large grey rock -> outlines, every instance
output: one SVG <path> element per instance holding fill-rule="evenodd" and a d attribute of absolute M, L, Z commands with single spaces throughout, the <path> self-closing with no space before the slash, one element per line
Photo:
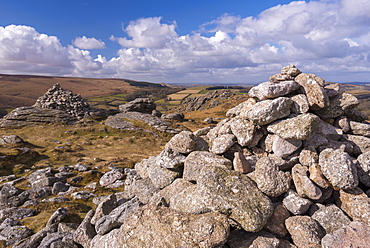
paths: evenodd
<path fill-rule="evenodd" d="M 364 153 L 359 156 L 358 155 L 356 166 L 357 164 L 358 177 L 360 182 L 362 182 L 365 186 L 370 187 L 370 152 L 365 152 L 367 153 Z"/>
<path fill-rule="evenodd" d="M 106 120 L 104 124 L 110 127 L 111 127 L 123 130 L 131 130 L 135 131 L 137 130 L 141 130 L 141 129 L 134 126 L 132 122 L 127 121 L 117 116 L 109 116 Z"/>
<path fill-rule="evenodd" d="M 362 153 L 370 152 L 370 138 L 362 136 L 346 134 L 342 136 L 346 139 L 344 140 L 346 140 L 350 142 L 354 145 L 353 149 L 353 153 L 356 155 L 360 155 Z"/>
<path fill-rule="evenodd" d="M 204 147 L 204 140 L 200 137 L 195 136 L 192 132 L 188 131 L 182 131 L 182 132 L 178 134 L 171 138 L 171 140 L 166 144 L 166 148 L 172 149 L 173 151 L 184 154 L 188 154 L 193 151 L 200 150 L 206 150 L 207 147 Z"/>
<path fill-rule="evenodd" d="M 285 226 L 285 220 L 290 217 L 290 213 L 281 202 L 280 202 L 272 204 L 274 207 L 272 216 L 269 219 L 264 228 L 265 229 L 275 234 L 280 237 L 285 237 L 288 232 Z"/>
<path fill-rule="evenodd" d="M 18 243 L 14 246 L 12 247 L 15 248 L 35 248 L 39 247 L 40 244 L 43 239 L 47 236 L 51 234 L 56 232 L 58 227 L 58 224 L 53 224 L 50 226 L 48 226 L 42 229 L 25 240 L 24 242 Z"/>
<path fill-rule="evenodd" d="M 38 247 L 39 248 L 53 248 L 66 247 L 77 248 L 77 245 L 73 242 L 72 235 L 71 233 L 56 232 L 48 235 L 44 238 L 43 239 Z"/>
<path fill-rule="evenodd" d="M 273 100 L 268 100 L 262 101 L 257 103 L 248 110 L 244 114 L 247 118 L 257 125 L 265 125 L 270 123 L 274 121 L 285 117 L 289 115 L 291 106 L 293 102 L 292 100 L 286 97 L 280 97 Z"/>
<path fill-rule="evenodd" d="M 156 108 L 156 104 L 151 100 L 147 98 L 138 98 L 130 102 L 119 106 L 119 111 L 122 112 L 139 112 L 144 113 L 151 114 L 154 109 Z"/>
<path fill-rule="evenodd" d="M 115 229 L 110 232 L 104 235 L 97 235 L 91 240 L 89 248 L 118 248 L 123 247 L 119 244 L 118 239 L 118 238 L 120 230 L 119 229 Z"/>
<path fill-rule="evenodd" d="M 14 245 L 15 244 L 21 240 L 28 237 L 32 235 L 32 231 L 25 226 L 6 226 L 0 233 L 0 240 L 5 240 L 6 242 L 5 244 L 8 246 Z"/>
<path fill-rule="evenodd" d="M 120 230 L 117 240 L 121 247 L 133 248 L 140 247 L 174 247 L 210 247 L 222 246 L 226 241 L 229 234 L 229 223 L 226 216 L 218 213 L 193 214 L 181 213 L 165 207 L 158 207 L 151 205 L 146 205 L 133 212 L 125 221 Z"/>
<path fill-rule="evenodd" d="M 346 190 L 339 190 L 337 194 L 334 194 L 335 198 L 336 204 L 339 207 L 350 217 L 355 221 L 359 221 L 366 225 L 370 226 L 370 199 L 359 187 L 354 189 L 345 191 Z"/>
<path fill-rule="evenodd" d="M 350 189 L 354 188 L 358 185 L 358 181 L 356 165 L 353 162 L 353 160 L 347 153 L 340 150 L 335 150 L 328 148 L 320 153 L 319 158 L 319 164 L 324 175 L 330 182 L 334 187 L 342 189 Z M 342 166 L 338 166 L 339 163 Z"/>
<path fill-rule="evenodd" d="M 337 230 L 330 234 L 329 233 L 324 236 L 322 240 L 322 247 L 328 248 L 349 247 L 368 247 L 370 243 L 370 227 L 361 223 L 362 222 L 353 221 L 348 225 Z"/>
<path fill-rule="evenodd" d="M 11 145 L 24 144 L 25 142 L 22 138 L 16 135 L 5 135 L 1 137 L 0 138 L 0 144 L 5 145 Z"/>
<path fill-rule="evenodd" d="M 305 166 L 298 164 L 296 164 L 292 169 L 292 176 L 295 187 L 298 194 L 302 197 L 308 198 L 313 200 L 317 200 L 321 198 L 322 194 L 322 193 L 319 187 L 318 187 L 312 182 L 308 176 L 308 168 Z"/>
<path fill-rule="evenodd" d="M 245 175 L 237 172 L 218 167 L 210 166 L 205 166 L 201 171 L 201 176 L 197 184 L 199 192 L 201 192 L 202 200 L 208 209 L 226 214 L 240 224 L 243 229 L 247 231 L 254 232 L 261 230 L 272 213 L 272 204 L 269 198 L 262 193 L 255 185 L 252 180 Z"/>
<path fill-rule="evenodd" d="M 46 226 L 50 226 L 54 224 L 59 224 L 63 218 L 67 215 L 68 211 L 66 208 L 58 208 L 52 215 L 49 219 L 46 225 Z"/>
<path fill-rule="evenodd" d="M 247 175 L 256 182 L 258 188 L 264 193 L 269 196 L 274 197 L 280 196 L 282 194 L 288 191 L 291 185 L 292 180 L 290 172 L 286 172 L 280 171 L 278 167 L 274 161 L 268 157 L 262 157 L 257 161 L 255 171 Z"/>
<path fill-rule="evenodd" d="M 111 194 L 104 198 L 98 205 L 95 211 L 95 213 L 90 222 L 91 224 L 95 225 L 98 220 L 104 216 L 109 214 L 117 205 L 117 199 L 115 194 Z"/>
<path fill-rule="evenodd" d="M 15 109 L 5 116 L 0 120 L 0 127 L 21 127 L 33 125 L 37 125 L 50 123 L 69 124 L 74 124 L 77 120 L 77 119 L 64 111 L 60 110 L 52 109 L 47 109 L 36 107 L 20 107 Z"/>
<path fill-rule="evenodd" d="M 284 158 L 292 154 L 302 146 L 302 141 L 297 139 L 283 139 L 281 138 L 277 135 L 275 135 L 275 136 L 272 147 L 273 153 L 277 156 Z"/>
<path fill-rule="evenodd" d="M 232 132 L 235 136 L 238 142 L 241 146 L 246 146 L 250 145 L 253 140 L 255 135 L 256 135 L 256 127 L 251 121 L 243 119 L 240 117 L 236 117 L 232 119 L 231 119 L 229 123 Z"/>
<path fill-rule="evenodd" d="M 349 122 L 350 126 L 351 130 L 352 130 L 353 134 L 357 135 L 361 135 L 366 137 L 370 137 L 370 124 L 368 123 L 363 123 L 352 121 Z"/>
<path fill-rule="evenodd" d="M 124 221 L 134 210 L 138 209 L 141 205 L 137 198 L 134 198 L 130 200 L 121 205 L 114 209 L 107 215 L 105 215 L 98 220 L 95 224 L 95 228 L 98 235 L 103 235 L 111 231 L 111 230 L 120 226 L 124 223 Z"/>
<path fill-rule="evenodd" d="M 194 151 L 187 156 L 185 160 L 184 165 L 183 177 L 185 180 L 192 181 L 197 181 L 200 176 L 200 172 L 203 167 L 208 165 L 211 166 L 219 166 L 225 168 L 232 169 L 232 162 L 228 159 L 210 152 L 204 151 Z"/>
<path fill-rule="evenodd" d="M 251 88 L 248 93 L 250 97 L 254 97 L 259 99 L 260 100 L 265 100 L 271 98 L 275 98 L 286 95 L 298 89 L 300 86 L 299 84 L 292 80 L 288 81 L 281 81 L 276 83 L 266 82 L 262 83 L 257 86 Z"/>
<path fill-rule="evenodd" d="M 322 228 L 317 221 L 308 216 L 294 216 L 289 218 L 285 221 L 286 227 L 288 231 L 291 235 L 294 243 L 298 248 L 314 247 L 321 248 L 321 239 L 325 236 L 325 232 Z"/>
<path fill-rule="evenodd" d="M 293 102 L 291 111 L 294 113 L 299 114 L 307 113 L 309 110 L 309 104 L 306 95 L 302 94 L 297 94 L 299 95 L 295 95 L 290 98 Z"/>
<path fill-rule="evenodd" d="M 301 85 L 304 89 L 306 95 L 311 109 L 316 110 L 321 109 L 328 106 L 329 104 L 329 99 L 324 89 L 324 80 L 316 75 L 312 74 L 310 74 L 302 73 L 295 77 L 295 81 Z"/>
<path fill-rule="evenodd" d="M 314 112 L 322 118 L 327 119 L 336 118 L 344 114 L 346 110 L 352 109 L 356 107 L 359 103 L 358 99 L 352 95 L 348 93 L 344 92 L 330 99 L 330 102 L 328 106 L 319 110 L 319 111 Z"/>
<path fill-rule="evenodd" d="M 317 130 L 320 120 L 316 115 L 309 113 L 305 113 L 307 114 L 302 114 L 294 117 L 288 118 L 284 120 L 278 121 L 269 125 L 267 129 L 268 131 L 278 135 L 284 139 L 293 139 L 306 140 L 312 137 L 315 131 Z"/>
<path fill-rule="evenodd" d="M 163 168 L 169 168 L 167 169 L 177 168 L 183 165 L 186 158 L 184 155 L 169 148 L 165 148 L 160 154 L 156 156 L 155 160 L 156 164 Z"/>
<path fill-rule="evenodd" d="M 214 139 L 211 145 L 210 150 L 212 152 L 216 154 L 222 154 L 229 150 L 235 143 L 236 138 L 235 135 L 231 134 L 223 134 Z"/>
<path fill-rule="evenodd" d="M 35 211 L 34 209 L 11 207 L 13 208 L 8 208 L 0 210 L 0 221 L 4 221 L 5 219 L 10 218 L 14 220 L 19 220 L 24 219 L 24 218 L 33 216 Z"/>
<path fill-rule="evenodd" d="M 335 205 L 333 204 L 325 206 L 326 205 L 318 204 L 319 203 L 312 205 L 310 209 L 311 217 L 317 221 L 325 230 L 327 234 L 332 233 L 337 230 L 349 224 L 350 224 L 351 221 L 347 215 L 345 215 L 343 211 Z"/>
<path fill-rule="evenodd" d="M 281 73 L 284 74 L 289 75 L 293 77 L 295 77 L 302 73 L 295 65 L 290 65 L 286 66 L 281 69 Z"/>
<path fill-rule="evenodd" d="M 91 224 L 91 220 L 96 212 L 94 210 L 90 210 L 86 215 L 84 219 L 81 223 L 77 229 L 73 234 L 73 241 L 85 247 L 89 247 L 89 245 L 91 241 L 96 234 L 95 230 L 94 225 Z"/>
<path fill-rule="evenodd" d="M 172 183 L 176 178 L 180 177 L 180 176 L 182 172 L 181 168 L 171 169 L 163 168 L 159 165 L 157 163 L 153 163 L 148 169 L 148 176 L 155 187 L 161 189 Z"/>
<path fill-rule="evenodd" d="M 100 185 L 104 187 L 112 184 L 118 180 L 119 180 L 123 178 L 123 173 L 119 170 L 112 170 L 105 173 L 104 174 L 100 179 L 99 182 Z"/>
<path fill-rule="evenodd" d="M 309 208 L 312 204 L 312 202 L 308 199 L 303 198 L 298 195 L 295 191 L 291 190 L 289 190 L 285 195 L 283 201 L 284 206 L 292 213 L 295 215 L 300 215 L 305 213 Z"/>
<path fill-rule="evenodd" d="M 152 196 L 153 196 L 153 194 L 159 191 L 159 188 L 155 187 L 151 180 L 149 178 L 145 178 L 145 179 L 134 180 L 131 184 L 126 186 L 126 190 L 133 194 L 133 195 L 137 196 L 142 203 L 147 204 Z"/>
<path fill-rule="evenodd" d="M 338 140 L 342 137 L 343 133 L 344 132 L 340 129 L 335 127 L 328 123 L 321 120 L 318 127 L 317 132 L 324 136 L 326 139 L 331 140 Z"/>

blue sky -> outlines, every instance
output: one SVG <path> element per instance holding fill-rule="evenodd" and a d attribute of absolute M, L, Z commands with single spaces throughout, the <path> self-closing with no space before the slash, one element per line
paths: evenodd
<path fill-rule="evenodd" d="M 92 77 L 112 77 L 155 82 L 182 83 L 256 83 L 267 80 L 269 75 L 278 73 L 282 67 L 288 64 L 294 64 L 304 72 L 317 74 L 328 81 L 348 82 L 353 81 L 370 81 L 370 0 L 262 1 L 233 0 L 179 1 L 157 0 L 158 1 L 122 0 L 91 1 L 85 0 L 32 0 L 0 0 L 0 73 Z"/>

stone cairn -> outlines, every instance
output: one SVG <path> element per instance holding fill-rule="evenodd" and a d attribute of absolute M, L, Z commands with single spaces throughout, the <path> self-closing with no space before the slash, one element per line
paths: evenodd
<path fill-rule="evenodd" d="M 57 82 L 53 87 L 48 90 L 43 96 L 39 97 L 33 107 L 38 107 L 46 109 L 55 109 L 64 111 L 73 116 L 79 119 L 83 118 L 85 114 L 91 110 L 89 104 L 78 94 L 76 94 L 71 91 L 62 89 L 60 85 Z"/>
<path fill-rule="evenodd" d="M 160 154 L 143 160 L 135 165 L 135 169 L 126 169 L 125 191 L 96 200 L 97 210 L 90 210 L 77 229 L 68 231 L 70 246 L 76 242 L 84 247 L 133 247 L 214 247 L 231 248 L 254 247 L 292 248 L 323 247 L 327 248 L 350 247 L 370 247 L 370 126 L 362 113 L 354 109 L 359 101 L 353 96 L 340 90 L 339 85 L 326 83 L 316 75 L 302 73 L 293 65 L 282 68 L 281 74 L 273 75 L 269 81 L 252 88 L 249 94 L 251 98 L 226 113 L 228 117 L 213 128 L 204 128 L 195 132 L 183 131 L 173 137 Z M 30 244 L 46 244 L 52 238 L 40 238 L 40 231 L 16 247 L 38 247 Z M 113 170 L 102 177 L 100 184 L 104 185 L 118 174 Z M 66 235 L 63 231 L 53 233 L 54 237 Z M 48 223 L 55 223 L 53 215 Z"/>

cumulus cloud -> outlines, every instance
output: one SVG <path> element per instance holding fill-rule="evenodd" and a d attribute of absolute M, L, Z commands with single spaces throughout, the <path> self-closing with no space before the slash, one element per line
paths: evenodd
<path fill-rule="evenodd" d="M 118 43 L 121 47 L 113 58 L 107 58 L 102 55 L 93 58 L 87 49 L 104 48 L 104 42 L 91 38 L 82 37 L 74 40 L 73 45 L 63 47 L 57 37 L 41 34 L 31 27 L 13 25 L 0 29 L 0 69 L 24 68 L 32 70 L 63 73 L 67 75 L 84 76 L 119 77 L 158 82 L 215 82 L 256 83 L 266 79 L 270 74 L 278 72 L 280 68 L 288 64 L 296 64 L 301 70 L 327 76 L 326 80 L 337 81 L 364 81 L 370 79 L 370 0 L 359 0 L 355 2 L 348 0 L 319 0 L 317 1 L 294 1 L 288 4 L 274 6 L 255 16 L 242 17 L 225 14 L 210 22 L 202 24 L 199 29 L 188 34 L 178 35 L 176 22 L 163 23 L 161 17 L 142 18 L 131 22 L 122 30 L 126 33 L 120 37 L 111 36 L 111 40 Z"/>
<path fill-rule="evenodd" d="M 73 45 L 81 49 L 89 49 L 87 50 L 94 49 L 102 49 L 106 48 L 104 42 L 100 40 L 98 40 L 94 38 L 88 38 L 85 36 L 81 37 L 76 38 L 73 42 Z"/>

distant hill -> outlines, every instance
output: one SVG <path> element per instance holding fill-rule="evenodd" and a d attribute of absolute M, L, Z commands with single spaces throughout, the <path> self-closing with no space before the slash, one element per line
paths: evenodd
<path fill-rule="evenodd" d="M 111 95 L 122 94 L 128 94 L 144 88 L 167 88 L 168 86 L 153 83 L 136 81 L 124 79 L 108 79 L 65 77 L 34 76 L 30 75 L 10 75 L 0 74 L 0 109 L 13 108 L 24 106 L 30 106 L 34 104 L 37 98 L 41 96 L 50 88 L 55 84 L 58 83 L 65 89 L 71 90 L 75 93 L 79 94 L 84 98 L 88 99 L 88 98 Z"/>

